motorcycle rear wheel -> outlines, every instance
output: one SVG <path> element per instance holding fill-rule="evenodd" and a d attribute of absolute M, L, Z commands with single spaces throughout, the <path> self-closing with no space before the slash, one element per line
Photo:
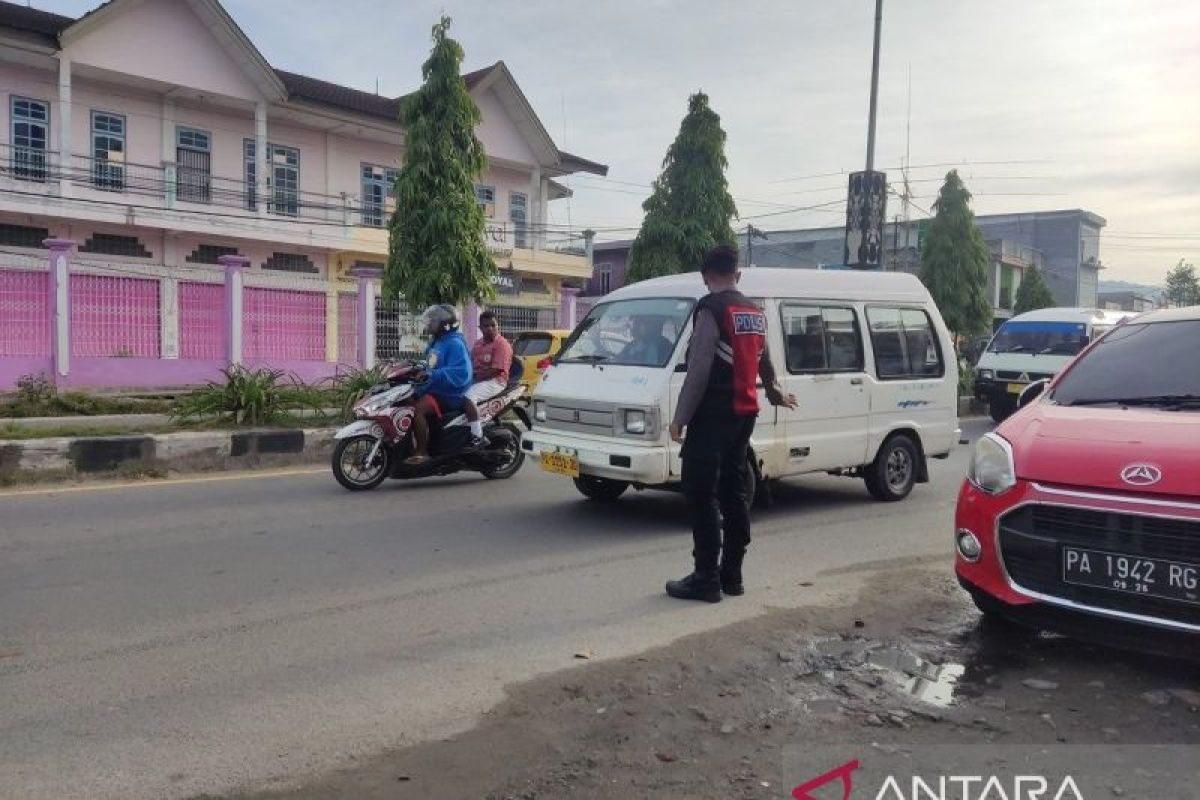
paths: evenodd
<path fill-rule="evenodd" d="M 369 464 L 364 463 L 377 441 L 375 437 L 363 435 L 340 440 L 335 447 L 332 457 L 332 470 L 337 481 L 345 488 L 351 491 L 367 491 L 377 487 L 391 474 L 392 456 L 391 449 L 384 445 L 379 447 L 373 462 Z"/>
<path fill-rule="evenodd" d="M 502 449 L 508 458 L 505 462 L 481 470 L 481 474 L 491 480 L 499 480 L 511 478 L 518 472 L 523 464 L 525 456 L 524 452 L 521 448 L 521 438 L 520 431 L 513 425 L 507 423 L 499 426 L 510 434 L 511 438 L 507 437 Z"/>

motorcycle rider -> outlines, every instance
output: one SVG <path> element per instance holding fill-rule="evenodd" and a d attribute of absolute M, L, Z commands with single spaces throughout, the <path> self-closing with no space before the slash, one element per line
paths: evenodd
<path fill-rule="evenodd" d="M 471 358 L 465 338 L 459 331 L 459 322 L 454 308 L 446 304 L 427 307 L 421 318 L 424 334 L 432 338 L 424 356 L 428 366 L 424 374 L 425 380 L 415 387 L 416 400 L 413 420 L 414 452 L 405 462 L 413 467 L 429 461 L 428 447 L 430 418 L 439 419 L 443 414 L 462 410 L 467 390 L 472 386 L 472 371 Z"/>

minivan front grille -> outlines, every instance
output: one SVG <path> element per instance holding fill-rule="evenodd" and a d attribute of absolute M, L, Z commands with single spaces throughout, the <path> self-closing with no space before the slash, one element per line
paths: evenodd
<path fill-rule="evenodd" d="M 1020 587 L 1094 608 L 1120 611 L 1195 625 L 1200 624 L 1200 605 L 1063 582 L 1061 547 L 1072 546 L 1130 556 L 1163 559 L 1175 562 L 1200 563 L 1200 520 L 1163 518 L 1098 510 L 1036 504 L 1019 508 L 1001 517 L 999 533 L 1000 554 L 1008 574 Z"/>
<path fill-rule="evenodd" d="M 1024 373 L 1019 371 L 1007 370 L 999 370 L 995 373 L 998 379 L 1009 380 L 1022 380 L 1022 375 L 1024 375 L 1031 381 L 1035 381 L 1052 378 L 1054 376 L 1050 373 L 1030 372 Z"/>
<path fill-rule="evenodd" d="M 573 401 L 569 403 L 546 400 L 546 420 L 537 424 L 544 428 L 600 435 L 612 435 L 614 431 L 615 408 L 610 404 Z"/>

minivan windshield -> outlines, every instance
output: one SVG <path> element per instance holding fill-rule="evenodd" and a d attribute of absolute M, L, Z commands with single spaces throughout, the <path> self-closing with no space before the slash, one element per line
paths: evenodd
<path fill-rule="evenodd" d="M 1157 406 L 1174 409 L 1200 409 L 1200 320 L 1152 323 L 1131 323 L 1115 328 L 1067 372 L 1058 382 L 1051 397 L 1062 405 L 1098 405 L 1111 404 Z"/>
<path fill-rule="evenodd" d="M 694 306 L 693 299 L 648 298 L 603 303 L 594 307 L 580 324 L 564 346 L 558 358 L 557 363 L 586 363 L 654 367 L 664 367 L 670 360 Z"/>
<path fill-rule="evenodd" d="M 1039 322 L 1009 321 L 1003 324 L 987 348 L 989 353 L 1018 353 L 1036 355 L 1059 355 L 1072 356 L 1078 354 L 1088 342 L 1086 323 L 1049 321 Z"/>

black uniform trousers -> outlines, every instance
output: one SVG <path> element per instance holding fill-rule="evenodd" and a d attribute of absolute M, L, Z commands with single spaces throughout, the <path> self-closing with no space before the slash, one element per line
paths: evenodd
<path fill-rule="evenodd" d="M 723 548 L 725 559 L 739 565 L 750 540 L 750 525 L 746 487 L 747 453 L 757 417 L 700 412 L 687 426 L 686 437 L 681 451 L 683 488 L 692 511 L 695 570 L 701 573 L 718 572 Z"/>

